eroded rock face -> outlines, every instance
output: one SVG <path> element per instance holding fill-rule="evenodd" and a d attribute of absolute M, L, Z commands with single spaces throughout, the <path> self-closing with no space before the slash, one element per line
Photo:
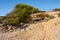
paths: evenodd
<path fill-rule="evenodd" d="M 60 18 L 54 18 L 56 19 L 52 19 L 46 22 L 40 22 L 42 23 L 39 22 L 35 24 L 30 24 L 29 27 L 26 28 L 21 30 L 21 31 L 17 29 L 17 31 L 14 31 L 9 33 L 5 33 L 0 35 L 0 40 L 60 40 Z"/>
<path fill-rule="evenodd" d="M 46 33 L 46 40 L 60 40 L 60 18 L 56 18 L 51 20 L 45 24 L 43 25 L 45 25 L 44 29 Z"/>

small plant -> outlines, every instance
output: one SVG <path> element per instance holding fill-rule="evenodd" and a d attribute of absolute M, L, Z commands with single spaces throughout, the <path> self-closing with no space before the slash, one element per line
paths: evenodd
<path fill-rule="evenodd" d="M 31 28 L 28 29 L 31 30 Z"/>
<path fill-rule="evenodd" d="M 59 12 L 58 17 L 60 17 L 60 13 Z"/>

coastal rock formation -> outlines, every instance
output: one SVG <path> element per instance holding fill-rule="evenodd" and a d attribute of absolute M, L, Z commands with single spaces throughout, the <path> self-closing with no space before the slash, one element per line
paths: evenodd
<path fill-rule="evenodd" d="M 46 22 L 40 22 L 42 23 L 39 22 L 35 24 L 31 24 L 26 28 L 21 30 L 17 29 L 16 30 L 16 31 L 11 32 L 7 33 L 9 32 L 1 34 L 0 35 L 0 40 L 60 40 L 60 18 L 55 18 L 53 19 L 52 19 Z"/>

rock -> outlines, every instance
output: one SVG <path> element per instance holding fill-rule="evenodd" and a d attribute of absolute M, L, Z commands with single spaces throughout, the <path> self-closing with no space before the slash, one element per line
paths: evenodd
<path fill-rule="evenodd" d="M 4 24 L 0 24 L 0 27 L 4 26 L 2 25 Z"/>
<path fill-rule="evenodd" d="M 8 32 L 0 34 L 0 40 L 60 40 L 60 18 L 59 17 L 53 18 L 52 19 L 46 18 L 45 20 L 46 20 L 46 22 L 45 21 L 42 21 L 42 22 L 38 22 L 35 24 L 34 23 L 29 24 L 29 26 L 25 27 L 22 28 L 22 29 L 17 28 L 17 29 L 13 28 L 9 26 L 10 28 L 9 29 L 10 31 Z M 22 26 L 23 24 L 21 24 Z M 12 29 L 14 29 L 13 31 Z M 47 19 L 48 19 L 48 22 Z M 26 26 L 26 25 L 23 25 Z M 6 29 L 4 28 L 4 29 Z M 12 29 L 11 28 L 12 28 Z M 4 30 L 5 31 L 5 30 Z M 26 31 L 25 30 L 26 30 Z"/>

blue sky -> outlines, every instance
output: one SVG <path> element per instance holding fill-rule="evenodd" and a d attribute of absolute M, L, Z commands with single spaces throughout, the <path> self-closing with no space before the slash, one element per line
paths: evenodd
<path fill-rule="evenodd" d="M 40 10 L 47 10 L 45 11 L 56 8 L 60 8 L 60 0 L 0 0 L 0 16 L 4 16 L 5 15 L 11 11 L 12 11 L 15 5 L 19 3 L 27 4 L 37 8 Z"/>

